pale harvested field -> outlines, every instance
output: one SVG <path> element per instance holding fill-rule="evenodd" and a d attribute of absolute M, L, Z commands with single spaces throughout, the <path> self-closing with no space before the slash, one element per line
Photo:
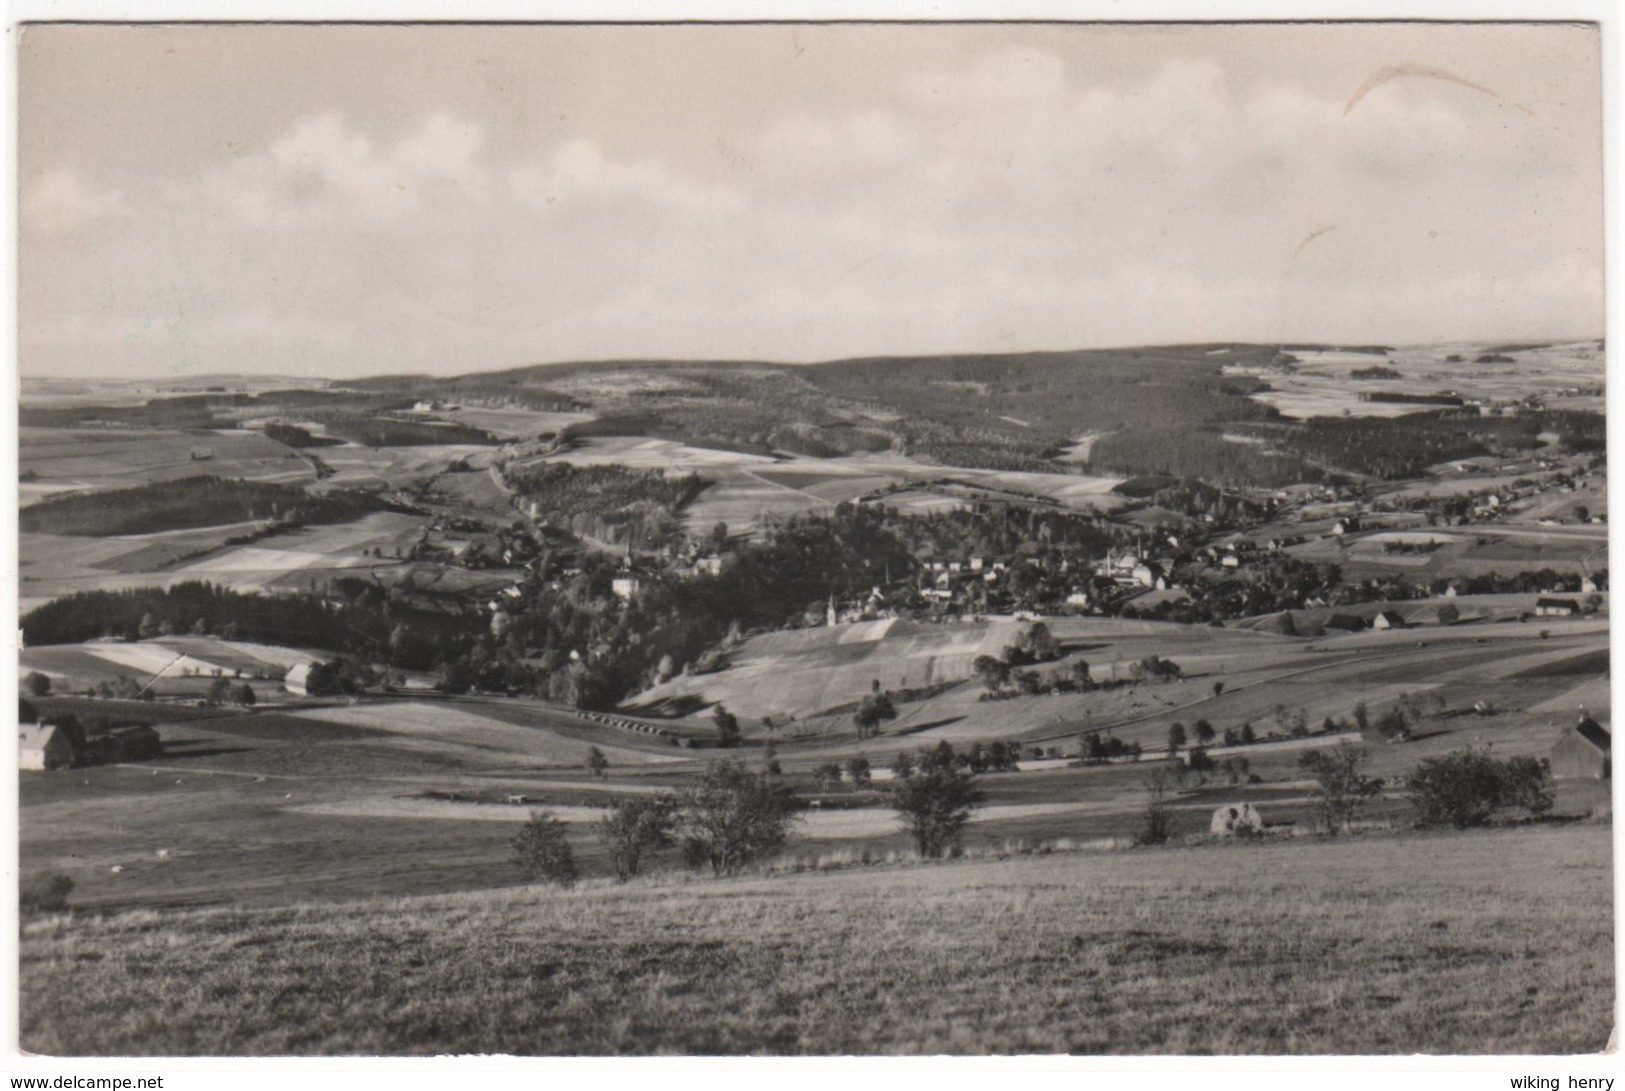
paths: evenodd
<path fill-rule="evenodd" d="M 232 547 L 181 567 L 179 572 L 237 575 L 278 574 L 314 568 L 337 569 L 371 566 L 393 559 L 394 550 L 407 551 L 429 523 L 425 517 L 391 512 L 375 512 L 348 523 L 305 527 L 283 532 L 250 545 Z M 382 549 L 385 558 L 362 557 L 363 550 Z"/>
<path fill-rule="evenodd" d="M 1425 394 L 1451 389 L 1461 396 L 1513 401 L 1530 394 L 1539 394 L 1554 408 L 1602 410 L 1601 399 L 1593 395 L 1565 395 L 1561 391 L 1602 383 L 1606 360 L 1594 342 L 1572 342 L 1510 353 L 1515 363 L 1477 364 L 1476 357 L 1495 347 L 1485 343 L 1400 347 L 1386 357 L 1374 354 L 1306 351 L 1292 353 L 1301 359 L 1299 374 L 1268 374 L 1273 390 L 1253 397 L 1276 407 L 1287 417 L 1340 416 L 1346 408 L 1351 416 L 1400 416 L 1426 407 L 1422 406 L 1358 401 L 1361 391 L 1381 390 Z M 1400 379 L 1364 380 L 1349 378 L 1349 371 L 1380 364 L 1400 371 Z M 1463 356 L 1461 361 L 1446 360 L 1452 354 Z"/>
<path fill-rule="evenodd" d="M 734 534 L 759 532 L 769 520 L 807 512 L 828 511 L 833 507 L 833 501 L 757 476 L 747 465 L 713 464 L 696 470 L 712 482 L 689 506 L 684 513 L 685 525 L 691 533 L 704 534 L 719 523 L 726 524 Z"/>
<path fill-rule="evenodd" d="M 1335 382 L 1292 378 L 1272 379 L 1278 389 L 1253 395 L 1254 400 L 1273 406 L 1285 417 L 1305 420 L 1315 417 L 1339 417 L 1346 413 L 1351 416 L 1391 418 L 1440 407 L 1417 404 L 1361 401 L 1357 390 Z"/>
<path fill-rule="evenodd" d="M 218 673 L 229 678 L 279 677 L 295 664 L 321 662 L 334 657 L 331 652 L 230 641 L 208 636 L 175 636 L 131 643 L 97 641 L 71 645 L 52 645 L 24 648 L 19 652 L 19 674 L 36 669 L 52 678 L 56 690 L 79 690 L 122 674 L 143 681 L 164 670 L 164 676 L 153 685 L 157 693 L 173 692 L 175 683 L 189 676 L 212 676 Z"/>
<path fill-rule="evenodd" d="M 545 434 L 555 434 L 570 425 L 591 420 L 592 416 L 586 413 L 564 413 L 525 409 L 466 406 L 456 410 L 436 413 L 436 416 L 481 429 L 503 439 L 530 439 Z"/>
<path fill-rule="evenodd" d="M 691 469 L 701 473 L 708 466 L 772 465 L 775 460 L 765 456 L 688 446 L 674 441 L 645 437 L 590 437 L 568 451 L 546 457 L 546 461 L 561 462 L 579 466 L 602 465 L 620 465 L 640 469 L 665 469 L 686 472 Z"/>
<path fill-rule="evenodd" d="M 714 881 L 658 879 L 564 892 L 540 889 L 276 908 L 130 912 L 24 923 L 21 942 L 21 1046 L 45 1054 L 946 1054 L 1001 1053 L 1452 1054 L 1589 1053 L 1601 1050 L 1612 1024 L 1614 989 L 1610 828 L 1580 825 L 1430 836 L 1368 837 L 1048 856 Z M 431 823 L 475 832 L 483 823 Z"/>
<path fill-rule="evenodd" d="M 281 573 L 315 567 L 332 568 L 343 568 L 367 565 L 372 562 L 359 556 L 346 557 L 299 550 L 270 548 L 259 546 L 243 546 L 231 549 L 224 554 L 188 564 L 179 571 L 193 575 L 219 573 L 237 575 L 264 573 Z"/>
<path fill-rule="evenodd" d="M 450 821 L 485 821 L 523 823 L 539 808 L 561 821 L 576 825 L 595 823 L 605 815 L 605 807 L 537 802 L 528 797 L 525 804 L 459 802 L 450 800 L 404 796 L 374 797 L 293 805 L 285 809 L 291 813 L 366 818 Z M 881 806 L 851 810 L 812 811 L 803 814 L 795 824 L 795 838 L 816 841 L 865 840 L 895 834 L 902 828 L 895 813 Z M 971 825 L 986 825 L 1002 821 L 1069 816 L 1087 812 L 1120 814 L 1137 810 L 1142 804 L 1138 799 L 1045 803 L 992 805 L 976 810 Z M 1194 804 L 1194 809 L 1211 810 L 1207 804 Z"/>
<path fill-rule="evenodd" d="M 450 464 L 460 459 L 467 459 L 471 465 L 485 466 L 493 455 L 494 447 L 479 445 L 446 445 L 376 448 L 347 444 L 316 449 L 313 453 L 334 470 L 334 475 L 324 480 L 327 485 L 354 487 L 381 485 L 393 488 L 444 473 Z"/>
<path fill-rule="evenodd" d="M 246 523 L 108 538 L 20 534 L 20 609 L 25 612 L 34 605 L 80 591 L 162 587 L 187 580 L 206 579 L 242 590 L 265 590 L 287 574 L 400 564 L 392 558 L 397 547 L 404 552 L 417 540 L 427 520 L 419 516 L 379 511 L 345 524 L 301 528 L 277 533 L 245 546 L 224 546 L 226 539 L 250 533 L 262 524 Z M 382 549 L 384 558 L 362 558 L 361 549 Z"/>

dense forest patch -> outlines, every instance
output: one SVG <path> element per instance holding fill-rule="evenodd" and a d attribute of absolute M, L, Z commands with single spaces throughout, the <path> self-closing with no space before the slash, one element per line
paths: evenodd
<path fill-rule="evenodd" d="M 508 484 L 537 506 L 538 517 L 556 528 L 618 544 L 633 544 L 640 548 L 660 548 L 670 544 L 681 534 L 680 513 L 709 483 L 695 474 L 675 478 L 657 470 L 639 470 L 618 465 L 578 466 L 557 462 L 541 462 L 509 473 Z"/>

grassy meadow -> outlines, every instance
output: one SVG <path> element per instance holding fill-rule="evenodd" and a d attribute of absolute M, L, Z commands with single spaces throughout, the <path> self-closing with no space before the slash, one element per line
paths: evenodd
<path fill-rule="evenodd" d="M 1585 825 L 1515 827 L 1474 833 L 1287 840 L 705 880 L 665 876 L 618 886 L 596 881 L 566 892 L 545 887 L 257 909 L 143 910 L 44 917 L 23 923 L 20 955 L 21 1047 L 47 1055 L 379 1054 L 1002 1054 L 1581 1053 L 1601 1051 L 1614 1018 L 1610 827 Z"/>

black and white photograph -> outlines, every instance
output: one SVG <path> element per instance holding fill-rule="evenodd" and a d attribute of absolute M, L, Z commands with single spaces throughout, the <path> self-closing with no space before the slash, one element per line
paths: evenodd
<path fill-rule="evenodd" d="M 36 20 L 15 22 L 15 617 L 18 700 L 12 1068 L 53 1076 L 105 1058 L 1553 1057 L 1581 1077 L 1617 1060 L 1606 383 L 1605 62 L 1616 28 L 1597 21 L 1126 21 L 788 18 L 360 22 Z"/>

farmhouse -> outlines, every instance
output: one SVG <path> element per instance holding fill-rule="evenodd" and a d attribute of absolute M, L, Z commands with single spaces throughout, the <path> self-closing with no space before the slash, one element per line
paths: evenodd
<path fill-rule="evenodd" d="M 1404 618 L 1396 612 L 1391 610 L 1383 610 L 1372 619 L 1371 627 L 1376 630 L 1404 629 L 1408 626 Z"/>
<path fill-rule="evenodd" d="M 289 669 L 284 678 L 284 688 L 288 694 L 296 696 L 308 696 L 308 683 L 309 675 L 313 665 L 309 663 L 299 663 Z"/>
<path fill-rule="evenodd" d="M 636 577 L 627 576 L 613 578 L 611 588 L 613 593 L 618 597 L 628 602 L 638 594 L 640 587 L 639 581 Z"/>
<path fill-rule="evenodd" d="M 1611 779 L 1611 733 L 1588 716 L 1582 715 L 1578 723 L 1564 730 L 1550 751 L 1549 758 L 1554 778 L 1570 778 Z"/>
<path fill-rule="evenodd" d="M 1578 616 L 1581 612 L 1580 604 L 1576 600 L 1551 597 L 1542 597 L 1537 600 L 1534 613 L 1538 616 L 1561 616 L 1565 617 Z"/>
<path fill-rule="evenodd" d="M 18 765 L 20 770 L 42 771 L 68 767 L 79 761 L 83 753 L 84 736 L 76 720 L 71 715 L 54 722 L 20 723 Z"/>
<path fill-rule="evenodd" d="M 1340 614 L 1332 614 L 1324 623 L 1323 629 L 1353 632 L 1364 630 L 1366 626 L 1364 621 L 1356 615 Z"/>

